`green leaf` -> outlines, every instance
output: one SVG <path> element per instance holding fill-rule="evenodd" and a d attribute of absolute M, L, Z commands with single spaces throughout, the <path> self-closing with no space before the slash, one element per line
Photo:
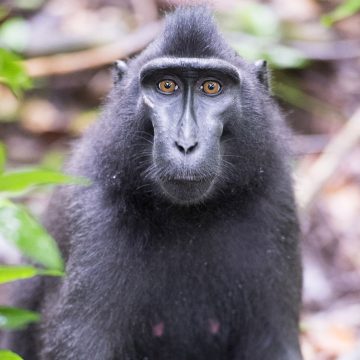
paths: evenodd
<path fill-rule="evenodd" d="M 326 26 L 331 26 L 336 22 L 345 18 L 353 15 L 359 11 L 360 11 L 360 0 L 347 0 L 337 7 L 333 11 L 328 14 L 323 16 L 321 19 L 322 23 Z"/>
<path fill-rule="evenodd" d="M 35 268 L 31 266 L 0 266 L 0 284 L 10 282 L 17 280 L 19 280 L 31 278 L 37 275 L 38 275 L 38 270 Z"/>
<path fill-rule="evenodd" d="M 32 266 L 0 266 L 0 284 L 11 282 L 18 280 L 22 280 L 27 279 L 34 277 L 38 275 L 49 276 L 62 276 L 65 274 L 61 271 L 55 270 L 45 270 L 36 268 Z"/>
<path fill-rule="evenodd" d="M 0 176 L 3 171 L 4 171 L 4 167 L 6 162 L 6 150 L 4 145 L 0 142 Z"/>
<path fill-rule="evenodd" d="M 0 359 L 3 360 L 24 360 L 21 357 L 14 353 L 8 350 L 0 350 Z"/>
<path fill-rule="evenodd" d="M 59 172 L 47 170 L 37 169 L 31 169 L 27 170 L 8 172 L 0 174 L 0 192 L 15 193 L 23 192 L 33 187 L 38 185 L 55 184 L 89 184 L 86 180 L 79 178 L 72 177 Z"/>
<path fill-rule="evenodd" d="M 23 329 L 28 325 L 32 323 L 38 322 L 40 319 L 40 315 L 35 312 L 23 309 L 16 308 L 4 306 L 0 306 L 0 329 L 8 330 Z"/>
<path fill-rule="evenodd" d="M 18 96 L 20 95 L 22 90 L 25 90 L 31 87 L 31 81 L 27 74 L 23 65 L 20 57 L 0 47 L 0 82 L 6 85 Z"/>
<path fill-rule="evenodd" d="M 35 219 L 34 220 L 24 208 L 5 199 L 0 199 L 0 236 L 14 245 L 26 256 L 34 260 L 49 269 L 63 271 L 63 262 L 58 248 L 54 240 L 40 224 Z"/>

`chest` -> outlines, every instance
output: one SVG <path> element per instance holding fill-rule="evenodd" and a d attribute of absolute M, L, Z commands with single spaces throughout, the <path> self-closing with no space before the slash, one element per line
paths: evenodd
<path fill-rule="evenodd" d="M 127 330 L 121 332 L 129 334 L 126 346 L 140 351 L 143 357 L 152 355 L 154 359 L 162 359 L 161 354 L 167 351 L 178 353 L 177 347 L 182 347 L 182 351 L 189 351 L 187 359 L 191 358 L 191 349 L 202 349 L 201 355 L 210 351 L 225 351 L 245 319 L 252 291 L 251 286 L 245 290 L 246 275 L 243 270 L 241 250 L 238 246 L 230 252 L 228 248 L 234 245 L 223 243 L 220 247 L 209 244 L 206 248 L 190 243 L 185 243 L 178 246 L 159 248 L 152 247 L 141 256 L 132 260 L 123 276 L 129 277 L 120 292 L 120 303 L 122 308 L 120 325 Z M 173 353 L 169 353 L 167 359 L 174 358 Z M 164 346 L 161 353 L 152 353 L 160 350 Z"/>
<path fill-rule="evenodd" d="M 171 261 L 157 257 L 156 264 L 148 263 L 146 268 L 142 269 L 142 275 L 130 284 L 125 292 L 127 297 L 123 299 L 123 306 L 121 326 L 127 330 L 121 332 L 126 333 L 128 337 L 122 351 L 133 355 L 128 358 L 141 359 L 177 359 L 180 353 L 185 355 L 184 359 L 210 359 L 210 352 L 216 352 L 219 360 L 228 349 L 230 339 L 237 331 L 243 307 L 243 297 L 241 276 L 234 267 L 230 277 L 228 270 L 226 280 L 223 273 L 218 273 L 220 264 L 215 265 L 212 261 L 206 261 L 200 258 L 199 263 L 195 264 L 193 259 L 179 255 Z M 195 348 L 198 354 L 192 353 Z"/>

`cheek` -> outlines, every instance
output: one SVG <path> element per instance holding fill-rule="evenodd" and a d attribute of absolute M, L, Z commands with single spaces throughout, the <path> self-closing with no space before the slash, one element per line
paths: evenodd
<path fill-rule="evenodd" d="M 172 150 L 171 145 L 172 143 L 170 135 L 169 137 L 166 130 L 158 127 L 155 131 L 153 145 L 153 149 L 152 153 L 154 162 L 157 164 L 163 164 L 165 160 L 166 161 L 170 160 L 174 161 L 173 151 Z"/>
<path fill-rule="evenodd" d="M 164 107 L 153 113 L 151 119 L 153 125 L 154 133 L 154 154 L 159 152 L 165 154 L 169 153 L 169 152 L 174 145 L 176 137 L 176 133 L 177 129 L 176 127 L 178 120 L 175 116 L 174 111 L 172 112 L 168 109 Z"/>
<path fill-rule="evenodd" d="M 217 147 L 223 132 L 223 125 L 222 121 L 218 118 L 208 116 L 207 120 L 203 122 L 199 121 L 198 128 L 198 135 L 200 142 L 204 146 Z"/>
<path fill-rule="evenodd" d="M 213 131 L 213 135 L 215 139 L 219 142 L 222 135 L 224 126 L 222 122 L 218 122 L 214 127 Z"/>
<path fill-rule="evenodd" d="M 196 118 L 200 134 L 207 137 L 207 138 L 211 137 L 220 138 L 222 133 L 226 117 L 225 113 L 227 113 L 230 107 L 222 102 L 218 101 L 211 102 L 207 101 L 206 102 L 202 101 L 195 104 Z"/>
<path fill-rule="evenodd" d="M 177 110 L 176 104 L 173 105 L 169 104 L 162 104 L 162 106 L 157 105 L 152 109 L 151 109 L 149 118 L 150 118 L 153 124 L 154 130 L 160 134 L 165 132 L 170 134 L 174 129 L 179 119 L 178 118 L 177 114 L 182 113 Z"/>

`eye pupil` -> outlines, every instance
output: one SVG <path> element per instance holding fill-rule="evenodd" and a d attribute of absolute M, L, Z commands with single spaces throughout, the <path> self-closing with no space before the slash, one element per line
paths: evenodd
<path fill-rule="evenodd" d="M 174 93 L 178 88 L 177 84 L 174 81 L 170 80 L 163 80 L 159 82 L 157 86 L 159 90 L 163 93 L 170 94 Z"/>
<path fill-rule="evenodd" d="M 204 93 L 208 95 L 216 95 L 220 93 L 221 91 L 221 86 L 219 82 L 209 80 L 204 82 L 201 88 Z"/>

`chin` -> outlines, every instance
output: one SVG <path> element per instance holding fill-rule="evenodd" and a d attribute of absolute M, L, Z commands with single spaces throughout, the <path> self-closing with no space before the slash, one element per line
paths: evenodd
<path fill-rule="evenodd" d="M 170 199 L 174 203 L 181 205 L 191 205 L 203 202 L 207 197 L 211 191 L 214 183 L 214 178 L 208 178 L 204 179 L 197 179 L 199 180 L 191 179 L 177 179 L 162 181 L 160 183 L 161 188 L 166 197 Z"/>

